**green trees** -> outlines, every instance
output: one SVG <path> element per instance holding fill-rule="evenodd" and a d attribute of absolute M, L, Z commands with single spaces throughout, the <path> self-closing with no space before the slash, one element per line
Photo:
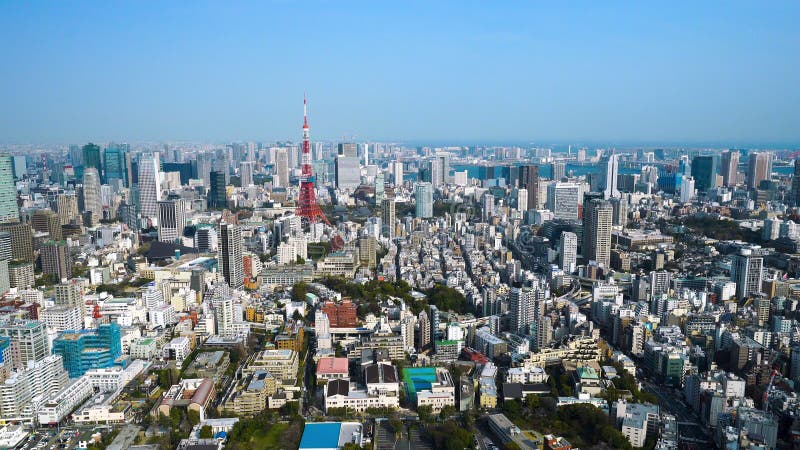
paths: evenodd
<path fill-rule="evenodd" d="M 472 307 L 467 301 L 463 294 L 452 288 L 442 285 L 437 285 L 427 291 L 428 301 L 429 305 L 435 305 L 440 311 L 453 311 L 460 314 L 472 312 Z"/>
<path fill-rule="evenodd" d="M 203 439 L 209 439 L 213 438 L 213 432 L 211 427 L 207 425 L 203 426 L 200 430 L 200 438 Z"/>
<path fill-rule="evenodd" d="M 456 422 L 451 420 L 444 422 L 429 430 L 429 432 L 435 448 L 449 450 L 461 450 L 473 447 L 473 433 L 466 429 L 459 426 Z"/>

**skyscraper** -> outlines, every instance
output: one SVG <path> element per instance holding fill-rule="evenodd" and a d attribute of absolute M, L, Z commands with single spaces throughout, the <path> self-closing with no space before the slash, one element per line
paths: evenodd
<path fill-rule="evenodd" d="M 112 185 L 118 180 L 124 186 L 129 186 L 130 181 L 128 176 L 129 166 L 129 161 L 128 152 L 124 146 L 113 144 L 105 149 L 104 154 L 104 179 L 106 183 Z"/>
<path fill-rule="evenodd" d="M 769 180 L 771 176 L 772 166 L 772 154 L 768 152 L 754 152 L 749 154 L 749 161 L 747 183 L 747 187 L 750 189 L 757 189 L 762 180 Z"/>
<path fill-rule="evenodd" d="M 44 232 L 48 233 L 51 239 L 58 240 L 62 240 L 62 231 L 59 216 L 50 210 L 37 210 L 32 213 L 30 221 L 33 229 L 39 232 Z"/>
<path fill-rule="evenodd" d="M 157 202 L 162 200 L 159 152 L 155 153 L 141 154 L 138 165 L 138 185 L 140 208 L 142 216 L 149 218 L 156 218 L 158 213 Z"/>
<path fill-rule="evenodd" d="M 285 148 L 280 148 L 276 150 L 275 157 L 275 170 L 274 185 L 286 188 L 289 187 L 289 170 L 288 153 Z"/>
<path fill-rule="evenodd" d="M 40 250 L 41 254 L 42 272 L 46 274 L 51 274 L 55 276 L 57 280 L 67 279 L 72 277 L 72 265 L 71 258 L 69 254 L 69 250 L 65 241 L 48 241 L 43 244 Z"/>
<path fill-rule="evenodd" d="M 6 155 L 0 155 L 0 223 L 19 222 L 19 211 L 17 201 L 17 193 L 13 175 L 13 157 Z"/>
<path fill-rule="evenodd" d="M 560 235 L 559 246 L 559 262 L 561 269 L 568 273 L 572 273 L 575 271 L 577 264 L 577 255 L 578 239 L 576 233 L 565 231 Z"/>
<path fill-rule="evenodd" d="M 58 194 L 56 198 L 56 209 L 61 225 L 66 225 L 78 220 L 79 216 L 78 210 L 77 197 L 74 192 Z"/>
<path fill-rule="evenodd" d="M 538 166 L 534 165 L 528 165 L 519 167 L 520 173 L 520 188 L 526 189 L 528 194 L 527 199 L 527 209 L 538 209 L 539 175 Z"/>
<path fill-rule="evenodd" d="M 721 158 L 721 172 L 723 179 L 723 185 L 727 187 L 735 187 L 737 180 L 737 173 L 739 161 L 739 152 L 734 150 L 728 150 L 723 152 Z"/>
<path fill-rule="evenodd" d="M 225 208 L 227 205 L 227 201 L 225 177 L 224 173 L 217 171 L 212 171 L 210 174 L 210 188 L 208 194 L 207 200 L 209 208 Z"/>
<path fill-rule="evenodd" d="M 583 214 L 584 242 L 582 249 L 584 257 L 588 260 L 595 260 L 605 268 L 609 268 L 610 260 L 612 219 L 613 209 L 611 205 L 608 201 L 594 198 L 585 203 Z"/>
<path fill-rule="evenodd" d="M 482 222 L 488 222 L 494 214 L 494 195 L 487 191 L 481 199 L 482 211 Z"/>
<path fill-rule="evenodd" d="M 438 162 L 439 171 L 438 176 L 438 182 L 437 186 L 445 184 L 450 182 L 450 154 L 446 152 L 439 152 L 435 154 L 435 158 Z"/>
<path fill-rule="evenodd" d="M 547 189 L 547 206 L 553 213 L 555 219 L 566 219 L 577 220 L 579 216 L 580 197 L 582 189 L 580 185 L 576 183 L 566 182 L 556 182 L 548 184 Z M 527 197 L 531 196 L 530 190 Z"/>
<path fill-rule="evenodd" d="M 792 183 L 792 191 L 793 203 L 795 207 L 800 206 L 800 157 L 794 161 L 794 169 Z"/>
<path fill-rule="evenodd" d="M 692 160 L 691 167 L 691 174 L 695 181 L 695 186 L 698 191 L 704 192 L 715 187 L 716 187 L 717 166 L 715 157 L 710 155 L 704 156 L 697 156 Z"/>
<path fill-rule="evenodd" d="M 251 161 L 244 161 L 240 163 L 240 175 L 241 187 L 244 188 L 254 184 L 254 171 L 255 163 Z"/>
<path fill-rule="evenodd" d="M 612 221 L 613 226 L 619 226 L 624 227 L 627 223 L 627 215 L 628 207 L 627 202 L 625 198 L 619 197 L 614 197 L 609 200 L 613 210 Z"/>
<path fill-rule="evenodd" d="M 98 174 L 102 173 L 101 154 L 101 150 L 99 146 L 93 143 L 89 143 L 84 145 L 82 149 L 82 155 L 84 170 L 88 168 L 94 168 L 97 170 Z"/>
<path fill-rule="evenodd" d="M 419 329 L 417 344 L 417 352 L 421 352 L 428 347 L 431 341 L 431 325 L 425 310 L 423 310 L 419 313 L 417 322 Z"/>
<path fill-rule="evenodd" d="M 566 176 L 566 164 L 563 162 L 552 162 L 551 165 L 551 180 L 559 181 Z"/>
<path fill-rule="evenodd" d="M 421 218 L 429 218 L 433 217 L 433 188 L 431 183 L 421 182 L 416 184 L 415 189 L 416 213 L 416 217 Z"/>
<path fill-rule="evenodd" d="M 606 199 L 621 196 L 617 186 L 618 180 L 617 180 L 619 169 L 619 156 L 615 154 L 612 154 L 605 157 L 601 158 L 599 165 L 598 190 L 602 191 Z"/>
<path fill-rule="evenodd" d="M 337 189 L 344 190 L 354 190 L 359 186 L 361 182 L 359 161 L 358 157 L 341 155 L 337 155 L 335 162 L 335 179 Z"/>
<path fill-rule="evenodd" d="M 535 319 L 535 311 L 536 293 L 531 287 L 524 287 L 522 288 L 512 288 L 510 292 L 508 302 L 511 332 L 519 334 L 526 335 L 530 333 L 530 325 Z"/>
<path fill-rule="evenodd" d="M 103 209 L 101 197 L 101 188 L 100 177 L 97 169 L 93 167 L 88 167 L 84 169 L 83 184 L 84 210 L 92 215 L 91 222 L 92 226 L 96 225 L 103 216 Z"/>
<path fill-rule="evenodd" d="M 736 284 L 736 296 L 740 300 L 761 292 L 763 277 L 763 257 L 754 253 L 753 248 L 743 248 L 734 257 L 731 267 L 731 278 Z"/>
<path fill-rule="evenodd" d="M 396 206 L 394 197 L 383 198 L 382 205 L 382 236 L 392 239 L 395 235 L 395 216 Z"/>
<path fill-rule="evenodd" d="M 244 279 L 243 244 L 241 230 L 237 225 L 221 221 L 219 225 L 218 240 L 218 264 L 221 272 L 226 282 L 231 288 L 239 288 L 243 285 Z"/>
<path fill-rule="evenodd" d="M 403 185 L 403 163 L 399 161 L 392 161 L 390 167 L 392 175 L 392 180 L 395 186 Z"/>
<path fill-rule="evenodd" d="M 34 262 L 33 244 L 32 246 L 33 234 L 31 225 L 27 223 L 8 223 L 4 224 L 0 224 L 0 231 L 11 232 L 12 259 L 17 260 L 22 260 L 30 262 Z"/>
<path fill-rule="evenodd" d="M 183 236 L 186 220 L 186 209 L 184 201 L 181 199 L 176 200 L 164 201 L 158 202 L 158 239 L 162 242 L 174 242 Z"/>

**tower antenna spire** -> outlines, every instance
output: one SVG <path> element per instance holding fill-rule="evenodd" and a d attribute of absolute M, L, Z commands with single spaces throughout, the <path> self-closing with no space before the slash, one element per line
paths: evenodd
<path fill-rule="evenodd" d="M 298 206 L 295 211 L 296 214 L 310 223 L 314 223 L 323 222 L 330 225 L 329 221 L 325 216 L 318 204 L 316 199 L 313 173 L 311 164 L 312 160 L 311 158 L 309 129 L 307 117 L 307 102 L 305 92 L 304 95 L 304 118 L 302 148 L 302 174 L 300 180 L 300 188 Z"/>

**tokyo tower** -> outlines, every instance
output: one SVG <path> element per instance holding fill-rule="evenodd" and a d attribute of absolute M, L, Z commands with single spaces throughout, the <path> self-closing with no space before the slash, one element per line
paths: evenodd
<path fill-rule="evenodd" d="M 311 164 L 309 129 L 307 117 L 307 103 L 304 96 L 304 119 L 302 149 L 302 173 L 300 181 L 299 204 L 294 213 L 309 223 L 314 223 L 323 222 L 330 225 L 330 223 L 317 203 L 315 193 L 314 179 Z"/>

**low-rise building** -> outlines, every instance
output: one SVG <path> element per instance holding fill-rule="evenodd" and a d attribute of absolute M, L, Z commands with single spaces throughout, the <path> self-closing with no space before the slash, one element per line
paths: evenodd
<path fill-rule="evenodd" d="M 317 368 L 316 373 L 318 381 L 326 381 L 334 379 L 349 379 L 349 369 L 348 358 L 324 357 L 317 362 Z"/>

